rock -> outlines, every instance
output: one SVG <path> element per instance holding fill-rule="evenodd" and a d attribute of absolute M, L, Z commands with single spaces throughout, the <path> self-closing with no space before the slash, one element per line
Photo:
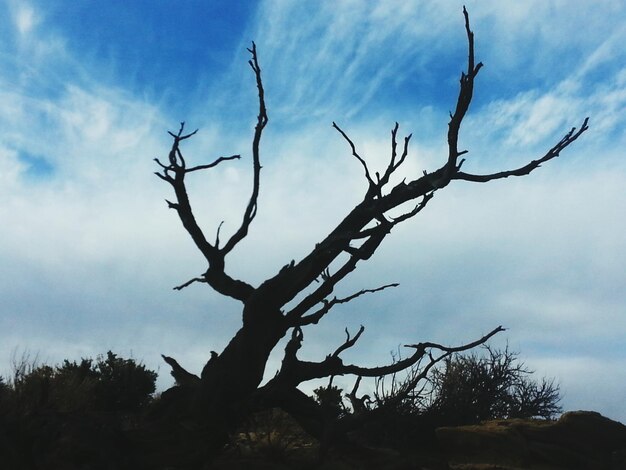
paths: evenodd
<path fill-rule="evenodd" d="M 557 422 L 533 420 L 493 420 L 474 426 L 444 427 L 436 430 L 437 438 L 449 459 L 452 468 L 477 468 L 481 465 L 493 468 L 573 469 L 608 470 L 626 470 L 626 426 L 603 416 L 595 412 L 577 411 L 565 413 Z"/>

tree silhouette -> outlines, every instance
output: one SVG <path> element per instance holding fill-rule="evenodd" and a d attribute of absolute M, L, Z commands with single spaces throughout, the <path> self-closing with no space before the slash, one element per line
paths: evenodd
<path fill-rule="evenodd" d="M 261 177 L 261 139 L 268 120 L 263 82 L 256 46 L 252 42 L 250 63 L 258 91 L 258 114 L 252 142 L 253 181 L 251 194 L 237 230 L 227 238 L 219 231 L 212 242 L 201 229 L 191 204 L 186 185 L 187 174 L 210 169 L 229 160 L 240 159 L 239 155 L 221 157 L 208 164 L 188 166 L 181 149 L 182 144 L 198 131 L 187 133 L 183 122 L 177 132 L 170 132 L 173 142 L 166 162 L 155 159 L 160 168 L 156 175 L 173 187 L 175 200 L 166 202 L 178 215 L 184 227 L 208 265 L 204 273 L 175 288 L 180 290 L 194 283 L 204 283 L 217 292 L 241 302 L 243 324 L 222 352 L 211 357 L 199 376 L 188 372 L 171 357 L 166 358 L 178 382 L 176 393 L 163 394 L 175 403 L 181 416 L 194 417 L 201 427 L 209 429 L 217 444 L 249 410 L 279 406 L 289 413 L 314 435 L 324 435 L 326 428 L 318 404 L 298 389 L 299 384 L 314 379 L 344 375 L 359 377 L 376 377 L 400 371 L 421 363 L 425 374 L 434 364 L 453 353 L 468 350 L 482 344 L 503 329 L 500 325 L 476 340 L 454 346 L 425 342 L 407 345 L 413 352 L 404 359 L 376 367 L 344 363 L 340 355 L 359 340 L 364 330 L 363 326 L 353 335 L 346 329 L 346 339 L 322 360 L 315 362 L 298 359 L 298 353 L 304 339 L 304 327 L 317 324 L 334 306 L 392 287 L 396 284 L 361 290 L 345 298 L 332 296 L 335 287 L 362 262 L 370 258 L 395 226 L 412 218 L 422 211 L 436 194 L 456 180 L 484 183 L 513 176 L 527 175 L 544 163 L 555 158 L 587 129 L 588 119 L 578 128 L 573 128 L 542 156 L 521 167 L 490 174 L 475 174 L 462 171 L 464 150 L 459 147 L 459 131 L 472 99 L 475 78 L 483 65 L 474 58 L 474 38 L 467 11 L 463 8 L 468 46 L 467 70 L 461 74 L 459 92 L 454 112 L 450 114 L 447 137 L 448 150 L 442 166 L 411 181 L 402 181 L 391 188 L 390 181 L 408 157 L 411 135 L 399 140 L 399 124 L 395 124 L 391 132 L 390 158 L 383 173 L 372 173 L 348 134 L 337 124 L 332 125 L 346 142 L 352 155 L 362 167 L 366 182 L 364 197 L 327 236 L 318 242 L 308 254 L 283 266 L 277 273 L 256 286 L 227 272 L 226 258 L 247 235 L 256 216 Z M 280 370 L 272 380 L 260 387 L 269 355 L 285 335 L 289 335 Z M 389 216 L 390 211 L 412 201 L 412 208 L 398 216 Z M 302 298 L 292 306 L 286 306 L 298 296 Z"/>

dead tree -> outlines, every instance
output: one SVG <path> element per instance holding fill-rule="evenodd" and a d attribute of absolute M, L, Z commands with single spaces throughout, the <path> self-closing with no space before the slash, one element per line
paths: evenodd
<path fill-rule="evenodd" d="M 462 170 L 464 150 L 459 147 L 459 130 L 471 103 L 475 79 L 483 64 L 474 59 L 474 40 L 467 12 L 463 9 L 468 44 L 467 70 L 461 74 L 459 92 L 454 112 L 450 114 L 447 137 L 448 150 L 442 166 L 431 173 L 424 172 L 419 178 L 390 187 L 390 181 L 408 157 L 411 134 L 399 142 L 397 122 L 392 130 L 390 156 L 384 172 L 373 174 L 351 138 L 334 122 L 333 127 L 347 143 L 352 155 L 362 167 L 366 182 L 363 198 L 328 235 L 300 260 L 291 262 L 257 286 L 235 277 L 227 271 L 226 258 L 246 236 L 256 216 L 261 176 L 261 138 L 268 121 L 263 81 L 255 43 L 249 50 L 251 57 L 249 62 L 256 80 L 259 107 L 252 143 L 253 178 L 251 195 L 237 230 L 225 239 L 219 230 L 213 241 L 209 240 L 197 222 L 187 191 L 186 177 L 191 173 L 210 169 L 228 160 L 239 159 L 239 155 L 221 157 L 208 164 L 188 166 L 180 146 L 197 132 L 185 133 L 184 122 L 176 133 L 170 132 L 173 143 L 166 162 L 156 161 L 160 168 L 157 176 L 171 185 L 176 199 L 167 203 L 178 215 L 185 229 L 206 261 L 207 269 L 203 274 L 175 288 L 182 289 L 194 283 L 203 283 L 220 294 L 240 301 L 242 308 L 242 326 L 221 353 L 214 355 L 204 368 L 200 377 L 185 371 L 172 358 L 176 375 L 183 378 L 182 383 L 192 391 L 187 402 L 193 414 L 206 425 L 216 429 L 233 423 L 238 412 L 253 402 L 260 406 L 280 406 L 297 418 L 311 432 L 323 435 L 323 430 L 313 401 L 298 389 L 299 384 L 313 379 L 350 374 L 359 377 L 376 377 L 401 371 L 423 361 L 426 372 L 436 362 L 454 352 L 465 351 L 483 343 L 503 329 L 500 325 L 477 340 L 453 347 L 427 342 L 411 345 L 413 352 L 405 358 L 377 368 L 344 363 L 340 353 L 355 345 L 364 331 L 363 326 L 352 336 L 346 329 L 346 340 L 321 361 L 302 361 L 296 356 L 303 342 L 305 328 L 318 323 L 335 306 L 395 285 L 362 290 L 344 298 L 332 297 L 335 286 L 354 270 L 360 262 L 370 258 L 395 226 L 417 216 L 437 193 L 456 180 L 484 183 L 513 176 L 527 175 L 542 164 L 555 158 L 587 130 L 588 118 L 577 128 L 573 128 L 542 156 L 519 168 L 488 174 L 473 174 Z M 269 354 L 290 331 L 290 338 L 286 346 L 281 369 L 269 383 L 260 388 Z M 395 217 L 389 215 L 390 211 L 412 201 L 412 208 Z M 303 298 L 293 306 L 285 307 L 300 294 Z"/>

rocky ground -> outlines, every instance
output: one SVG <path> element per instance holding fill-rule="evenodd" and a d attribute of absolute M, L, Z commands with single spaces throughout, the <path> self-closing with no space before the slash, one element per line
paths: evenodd
<path fill-rule="evenodd" d="M 521 420 L 495 420 L 472 426 L 446 427 L 436 429 L 436 441 L 400 452 L 387 449 L 364 447 L 328 452 L 321 460 L 318 444 L 304 438 L 274 431 L 244 434 L 222 457 L 209 463 L 181 465 L 168 448 L 153 439 L 141 442 L 141 437 L 129 435 L 115 422 L 100 418 L 85 420 L 85 416 L 66 416 L 61 422 L 58 416 L 39 416 L 20 429 L 10 429 L 0 423 L 0 468 L 10 470 L 26 469 L 59 470 L 86 470 L 149 469 L 153 470 L 196 469 L 227 470 L 295 469 L 348 470 L 357 469 L 406 470 L 412 469 L 449 470 L 511 470 L 515 469 L 556 470 L 626 470 L 626 426 L 594 412 L 577 411 L 566 413 L 557 421 Z"/>
<path fill-rule="evenodd" d="M 559 420 L 555 422 L 520 420 L 499 420 L 487 422 L 477 426 L 467 426 L 452 428 L 440 428 L 436 431 L 437 437 L 452 469 L 591 469 L 626 470 L 626 426 L 594 412 L 577 411 L 563 414 Z"/>

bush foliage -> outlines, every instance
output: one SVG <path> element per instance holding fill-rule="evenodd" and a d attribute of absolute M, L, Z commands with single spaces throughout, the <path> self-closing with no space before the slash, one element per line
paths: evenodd
<path fill-rule="evenodd" d="M 532 372 L 518 361 L 518 354 L 505 349 L 499 350 L 484 346 L 486 354 L 480 355 L 473 353 L 466 355 L 458 355 L 445 359 L 443 367 L 434 371 L 430 379 L 432 384 L 430 400 L 426 406 L 425 411 L 434 416 L 444 425 L 472 424 L 489 419 L 522 418 L 535 418 L 552 419 L 563 410 L 559 407 L 560 391 L 554 380 L 543 379 L 536 381 L 531 378 Z"/>
<path fill-rule="evenodd" d="M 348 396 L 354 407 L 357 400 L 361 413 L 368 414 L 367 424 L 358 431 L 360 438 L 368 444 L 396 448 L 413 448 L 419 443 L 424 446 L 432 445 L 435 441 L 434 431 L 437 427 L 475 424 L 490 419 L 525 418 L 553 419 L 562 411 L 559 405 L 560 390 L 553 380 L 543 379 L 537 381 L 533 379 L 532 373 L 518 358 L 518 353 L 512 352 L 507 348 L 500 350 L 485 346 L 484 353 L 455 354 L 445 358 L 424 377 L 418 365 L 407 372 L 407 376 L 401 379 L 396 375 L 377 378 L 372 400 L 366 395 L 357 399 L 354 389 Z M 334 386 L 317 388 L 314 392 L 314 399 L 327 409 L 342 410 L 343 414 L 337 412 L 336 416 L 345 416 L 349 411 L 343 402 L 342 391 Z M 400 356 L 394 356 L 394 360 L 401 360 Z"/>
<path fill-rule="evenodd" d="M 133 359 L 123 359 L 110 351 L 104 356 L 99 356 L 95 361 L 85 357 L 78 362 L 66 360 L 61 364 L 53 367 L 48 365 L 37 365 L 36 360 L 30 361 L 27 355 L 14 364 L 13 376 L 9 382 L 0 381 L 0 400 L 15 412 L 24 413 L 46 410 L 51 410 L 63 412 L 92 410 L 109 412 L 136 411 L 148 403 L 155 391 L 156 373 L 139 364 Z"/>
<path fill-rule="evenodd" d="M 518 359 L 518 355 L 506 349 L 502 351 L 486 347 L 485 354 L 453 355 L 443 360 L 438 368 L 432 370 L 425 380 L 415 381 L 418 368 L 401 381 L 395 376 L 387 377 L 388 385 L 380 378 L 372 398 L 356 396 L 357 386 L 349 396 L 353 407 L 348 406 L 344 391 L 331 383 L 314 391 L 314 400 L 321 405 L 319 411 L 331 428 L 337 423 L 361 423 L 352 436 L 366 444 L 401 449 L 412 449 L 420 445 L 426 448 L 434 444 L 434 429 L 439 426 L 470 424 L 493 418 L 553 418 L 559 411 L 559 389 L 552 380 L 532 380 L 532 374 Z M 64 443 L 62 460 L 85 452 L 96 460 L 101 458 L 99 443 L 103 438 L 112 446 L 120 446 L 120 438 L 133 420 L 141 416 L 153 398 L 157 374 L 132 359 L 126 359 L 110 352 L 95 359 L 84 358 L 79 361 L 65 360 L 57 366 L 40 365 L 26 357 L 15 363 L 12 377 L 8 380 L 0 378 L 0 434 L 13 430 L 9 441 L 0 444 L 0 453 L 13 449 L 21 455 L 28 455 L 34 446 L 41 446 L 40 453 L 49 457 L 57 455 L 48 449 L 58 449 Z M 282 410 L 272 409 L 252 414 L 247 425 L 234 436 L 233 449 L 251 457 L 258 456 L 275 461 L 283 461 L 292 453 L 311 445 L 311 439 L 297 423 Z"/>
<path fill-rule="evenodd" d="M 433 369 L 425 380 L 415 381 L 420 369 L 410 370 L 405 380 L 399 380 L 396 376 L 392 376 L 390 385 L 386 383 L 384 377 L 378 378 L 374 395 L 376 408 L 393 409 L 395 413 L 425 416 L 438 425 L 458 425 L 475 424 L 489 419 L 530 418 L 552 419 L 561 412 L 559 387 L 554 381 L 544 378 L 539 381 L 532 379 L 533 371 L 529 370 L 518 358 L 519 354 L 511 351 L 507 348 L 500 350 L 484 346 L 484 354 L 473 353 L 452 355 L 443 359 L 440 366 Z"/>

